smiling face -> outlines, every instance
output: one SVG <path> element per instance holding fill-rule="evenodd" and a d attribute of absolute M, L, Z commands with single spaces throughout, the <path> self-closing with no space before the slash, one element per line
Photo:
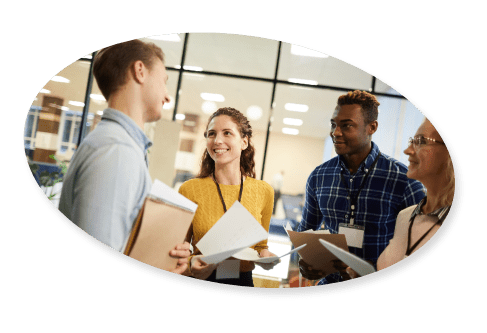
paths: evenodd
<path fill-rule="evenodd" d="M 211 158 L 215 161 L 215 168 L 234 164 L 239 170 L 240 166 L 240 158 L 242 151 L 246 149 L 248 145 L 248 137 L 242 138 L 237 125 L 230 116 L 224 115 L 220 115 L 211 120 L 208 126 L 206 138 L 207 138 L 207 150 Z"/>
<path fill-rule="evenodd" d="M 144 86 L 144 99 L 146 107 L 145 118 L 145 122 L 151 122 L 159 120 L 162 116 L 163 107 L 164 103 L 168 103 L 169 101 L 166 84 L 168 77 L 165 66 L 160 59 L 157 58 L 153 60 L 152 68 L 147 70 L 147 80 Z"/>
<path fill-rule="evenodd" d="M 415 179 L 423 183 L 427 188 L 429 184 L 436 184 L 443 183 L 447 181 L 446 171 L 449 158 L 449 154 L 445 145 L 437 142 L 426 140 L 426 144 L 416 148 L 412 144 L 403 152 L 410 157 L 408 159 L 409 163 L 407 175 L 408 178 Z M 427 120 L 425 120 L 416 132 L 415 137 L 419 135 L 442 142 L 443 141 L 433 125 Z"/>
<path fill-rule="evenodd" d="M 371 136 L 377 129 L 377 121 L 374 121 L 366 125 L 361 107 L 359 104 L 352 104 L 348 105 L 337 106 L 335 111 L 331 120 L 331 132 L 330 134 L 333 140 L 336 153 L 345 157 L 349 157 L 353 155 L 366 155 L 369 153 L 371 145 Z"/>

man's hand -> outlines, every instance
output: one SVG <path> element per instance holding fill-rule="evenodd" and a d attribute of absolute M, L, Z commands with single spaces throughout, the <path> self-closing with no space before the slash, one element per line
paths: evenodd
<path fill-rule="evenodd" d="M 305 278 L 309 280 L 316 280 L 321 279 L 328 275 L 329 273 L 325 271 L 313 269 L 311 265 L 309 265 L 302 259 L 300 259 L 298 265 L 299 263 L 299 267 L 301 275 Z"/>
<path fill-rule="evenodd" d="M 339 272 L 341 276 L 343 281 L 345 281 L 359 277 L 359 275 L 352 269 L 347 265 L 340 260 L 333 260 L 334 266 Z"/>
<path fill-rule="evenodd" d="M 177 267 L 174 270 L 170 271 L 177 274 L 181 274 L 185 272 L 188 267 L 188 259 L 187 259 L 190 255 L 190 245 L 187 241 L 182 244 L 178 244 L 174 249 L 169 252 L 170 256 L 178 259 Z"/>

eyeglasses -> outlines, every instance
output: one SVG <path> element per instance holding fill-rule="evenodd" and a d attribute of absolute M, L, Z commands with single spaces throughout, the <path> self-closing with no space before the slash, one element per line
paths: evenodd
<path fill-rule="evenodd" d="M 410 145 L 413 144 L 413 148 L 416 149 L 420 148 L 428 144 L 429 143 L 437 143 L 445 145 L 445 143 L 441 141 L 436 140 L 431 138 L 425 137 L 421 135 L 418 135 L 413 138 L 409 138 L 408 142 L 408 146 L 412 146 Z"/>

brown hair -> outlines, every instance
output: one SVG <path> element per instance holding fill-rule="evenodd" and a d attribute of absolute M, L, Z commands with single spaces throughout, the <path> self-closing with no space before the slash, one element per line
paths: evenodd
<path fill-rule="evenodd" d="M 447 181 L 445 185 L 445 187 L 440 196 L 440 205 L 443 206 L 448 206 L 452 205 L 454 195 L 455 187 L 455 179 L 453 165 L 450 155 L 449 154 L 446 169 L 446 173 Z"/>
<path fill-rule="evenodd" d="M 137 39 L 113 45 L 102 49 L 98 51 L 94 59 L 93 72 L 99 87 L 103 95 L 107 101 L 114 92 L 127 82 L 127 73 L 129 68 L 135 61 L 139 60 L 143 62 L 146 67 L 150 70 L 156 57 L 164 63 L 164 55 L 161 49 L 153 43 L 145 43 Z"/>
<path fill-rule="evenodd" d="M 354 91 L 350 91 L 346 94 L 339 97 L 337 104 L 338 106 L 347 105 L 357 104 L 361 106 L 363 117 L 364 115 L 365 124 L 368 124 L 378 119 L 378 107 L 380 104 L 377 100 L 375 96 L 371 94 L 364 91 L 356 90 Z"/>
<path fill-rule="evenodd" d="M 240 158 L 240 168 L 242 175 L 255 178 L 255 164 L 254 160 L 255 150 L 251 142 L 252 132 L 251 126 L 247 118 L 239 111 L 233 108 L 227 107 L 219 109 L 210 116 L 204 135 L 207 139 L 207 132 L 209 124 L 215 117 L 222 115 L 230 116 L 237 126 L 241 136 L 243 138 L 247 137 L 248 141 L 248 145 L 246 149 L 242 151 Z M 212 174 L 215 170 L 215 162 L 208 153 L 208 152 L 205 148 L 202 158 L 200 171 L 196 177 L 199 178 L 205 178 Z"/>

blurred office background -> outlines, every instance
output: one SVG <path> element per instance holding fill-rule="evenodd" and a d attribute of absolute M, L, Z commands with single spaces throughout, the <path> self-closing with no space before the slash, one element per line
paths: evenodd
<path fill-rule="evenodd" d="M 155 142 L 149 153 L 150 172 L 153 179 L 159 179 L 175 188 L 197 173 L 205 145 L 203 134 L 209 115 L 221 107 L 229 106 L 238 109 L 248 117 L 254 130 L 253 144 L 256 150 L 256 176 L 272 185 L 275 175 L 284 172 L 280 198 L 271 222 L 269 241 L 270 250 L 279 255 L 289 251 L 291 246 L 282 226 L 289 222 L 293 227 L 299 222 L 307 177 L 316 166 L 335 156 L 330 136 L 330 119 L 339 96 L 351 90 L 359 89 L 374 93 L 381 104 L 379 108 L 379 128 L 373 139 L 382 152 L 393 157 L 407 165 L 407 158 L 403 151 L 424 117 L 411 103 L 386 83 L 354 66 L 322 53 L 278 41 L 238 35 L 221 34 L 189 33 L 146 37 L 140 40 L 153 42 L 162 48 L 169 78 L 167 84 L 171 101 L 164 106 L 163 120 L 145 126 L 145 133 Z M 58 73 L 40 90 L 27 114 L 24 133 L 25 153 L 39 184 L 51 198 L 52 204 L 57 205 L 62 184 L 62 165 L 69 167 L 69 161 L 84 137 L 96 127 L 107 105 L 92 75 L 92 60 L 95 52 L 81 58 Z M 254 271 L 255 285 L 263 287 L 293 287 L 298 286 L 296 256 L 287 257 L 271 271 L 258 268 Z M 52 175 L 58 176 L 58 182 L 52 187 L 53 179 Z"/>

